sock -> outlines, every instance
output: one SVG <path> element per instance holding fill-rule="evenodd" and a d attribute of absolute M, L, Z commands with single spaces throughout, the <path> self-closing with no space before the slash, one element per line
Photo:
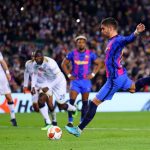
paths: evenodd
<path fill-rule="evenodd" d="M 66 105 L 68 106 L 67 111 L 76 111 L 76 107 L 72 105 L 69 103 Z"/>
<path fill-rule="evenodd" d="M 150 85 L 150 77 L 145 77 L 147 78 L 142 78 L 136 81 L 135 85 L 136 87 L 136 92 L 140 91 L 140 89 L 144 87 L 146 85 Z"/>
<path fill-rule="evenodd" d="M 56 116 L 56 112 L 55 111 L 51 111 L 53 112 L 50 112 L 52 119 L 53 122 L 57 122 Z"/>
<path fill-rule="evenodd" d="M 8 106 L 10 111 L 10 115 L 11 119 L 15 119 L 15 113 L 13 100 L 12 102 L 8 102 Z"/>
<path fill-rule="evenodd" d="M 39 108 L 40 112 L 45 120 L 46 122 L 46 124 L 51 124 L 51 121 L 48 114 L 48 109 L 45 104 L 40 104 L 39 102 Z"/>
<path fill-rule="evenodd" d="M 72 112 L 70 111 L 68 111 L 68 122 L 73 123 L 73 121 Z M 74 105 L 75 100 L 71 99 L 69 100 L 71 101 L 69 101 L 71 105 Z"/>
<path fill-rule="evenodd" d="M 81 123 L 88 110 L 88 101 L 83 101 L 82 103 L 81 116 L 80 122 L 81 120 Z"/>
<path fill-rule="evenodd" d="M 89 123 L 94 117 L 96 112 L 97 106 L 98 105 L 96 105 L 92 102 L 90 102 L 89 108 L 83 120 L 79 126 L 78 125 L 79 129 L 83 130 Z"/>

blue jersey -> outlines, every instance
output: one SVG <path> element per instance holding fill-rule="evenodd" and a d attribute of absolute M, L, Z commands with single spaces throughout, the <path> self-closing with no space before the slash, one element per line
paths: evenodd
<path fill-rule="evenodd" d="M 93 61 L 97 59 L 97 55 L 93 52 L 89 50 L 85 50 L 85 52 L 80 52 L 76 49 L 74 50 L 69 53 L 68 54 L 66 58 L 71 61 L 72 65 L 72 74 L 75 78 L 76 76 L 76 79 L 86 79 L 87 75 L 91 73 L 91 65 Z"/>
<path fill-rule="evenodd" d="M 106 67 L 106 74 L 108 78 L 116 78 L 121 75 L 126 74 L 126 70 L 121 64 L 122 50 L 126 44 L 127 44 L 134 41 L 135 37 L 134 33 L 132 33 L 132 34 L 128 36 L 124 36 L 118 35 L 110 39 L 109 39 L 106 49 L 105 65 Z"/>

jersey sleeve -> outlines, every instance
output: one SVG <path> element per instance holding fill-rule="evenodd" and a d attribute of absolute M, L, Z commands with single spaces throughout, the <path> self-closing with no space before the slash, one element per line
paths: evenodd
<path fill-rule="evenodd" d="M 94 61 L 99 57 L 95 54 L 97 53 L 91 52 L 91 60 Z"/>
<path fill-rule="evenodd" d="M 58 65 L 55 60 L 51 59 L 52 60 L 48 62 L 48 65 L 55 75 L 56 74 L 59 72 L 60 72 L 60 70 L 58 66 Z"/>
<path fill-rule="evenodd" d="M 0 54 L 0 61 L 4 59 L 3 58 L 1 51 Z"/>
<path fill-rule="evenodd" d="M 66 59 L 67 59 L 71 61 L 73 58 L 73 52 L 69 52 L 66 57 Z"/>
<path fill-rule="evenodd" d="M 135 37 L 134 33 L 133 33 L 128 36 L 122 36 L 119 41 L 122 45 L 124 45 L 128 44 L 132 42 L 136 39 L 136 35 Z"/>
<path fill-rule="evenodd" d="M 23 82 L 24 87 L 27 87 L 28 86 L 29 78 L 29 73 L 27 63 L 25 65 L 24 78 L 24 84 Z"/>
<path fill-rule="evenodd" d="M 37 81 L 38 68 L 37 70 L 34 63 L 33 68 L 33 72 L 31 76 L 31 88 L 35 87 L 35 85 Z"/>

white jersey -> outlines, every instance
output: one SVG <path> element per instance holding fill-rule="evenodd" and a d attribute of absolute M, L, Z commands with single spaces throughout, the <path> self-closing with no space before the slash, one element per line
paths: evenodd
<path fill-rule="evenodd" d="M 24 78 L 24 87 L 28 87 L 29 77 L 31 78 L 32 77 L 33 69 L 33 62 L 35 61 L 31 60 L 28 60 L 25 65 Z"/>
<path fill-rule="evenodd" d="M 46 87 L 50 88 L 49 89 L 47 93 L 48 93 L 48 95 L 51 95 L 53 92 L 56 97 L 57 102 L 61 104 L 65 102 L 66 86 L 66 80 L 63 74 L 57 64 L 56 61 L 48 57 L 44 57 L 44 60 L 42 64 L 41 65 L 37 65 L 35 61 L 33 65 L 34 72 L 32 76 L 32 87 L 35 87 L 40 89 Z M 38 93 L 34 96 L 37 97 L 38 97 Z"/>
<path fill-rule="evenodd" d="M 32 83 L 32 87 L 35 87 L 35 84 L 38 83 L 49 82 L 53 82 L 61 73 L 62 75 L 62 73 L 55 60 L 52 59 L 48 57 L 44 57 L 44 60 L 42 64 L 40 65 L 38 65 L 35 61 L 33 64 L 33 70 Z"/>
<path fill-rule="evenodd" d="M 0 74 L 3 73 L 1 74 L 5 74 L 4 70 L 1 64 L 0 65 Z M 4 60 L 3 59 L 2 53 L 0 51 L 0 61 Z"/>
<path fill-rule="evenodd" d="M 11 92 L 8 80 L 7 79 L 5 72 L 0 62 L 0 94 L 5 94 L 3 95 L 7 94 L 11 93 Z M 0 61 L 4 60 L 3 59 L 2 53 L 0 51 Z"/>

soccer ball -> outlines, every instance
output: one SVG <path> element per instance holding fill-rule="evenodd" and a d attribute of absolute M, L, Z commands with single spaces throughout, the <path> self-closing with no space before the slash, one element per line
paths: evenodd
<path fill-rule="evenodd" d="M 49 128 L 47 132 L 47 137 L 52 140 L 59 140 L 61 138 L 62 134 L 62 130 L 57 126 L 53 126 Z"/>

